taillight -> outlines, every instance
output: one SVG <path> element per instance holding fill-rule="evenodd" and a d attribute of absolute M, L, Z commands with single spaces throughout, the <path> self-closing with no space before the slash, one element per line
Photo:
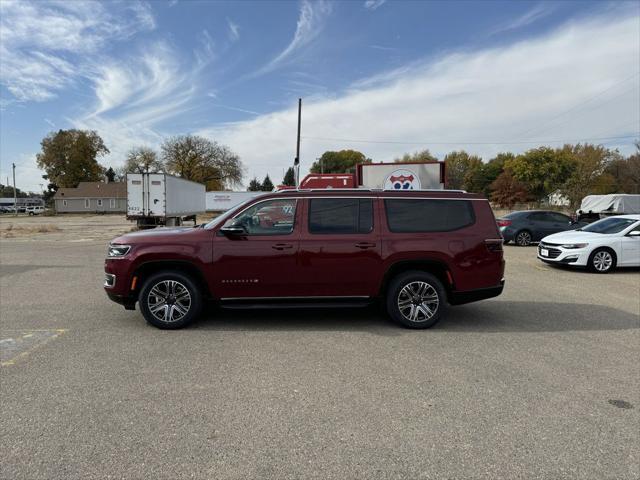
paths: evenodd
<path fill-rule="evenodd" d="M 497 225 L 500 227 L 506 227 L 511 225 L 512 223 L 510 220 L 500 219 L 497 220 Z"/>
<path fill-rule="evenodd" d="M 493 252 L 502 252 L 503 250 L 503 239 L 486 239 L 484 242 L 488 251 Z"/>

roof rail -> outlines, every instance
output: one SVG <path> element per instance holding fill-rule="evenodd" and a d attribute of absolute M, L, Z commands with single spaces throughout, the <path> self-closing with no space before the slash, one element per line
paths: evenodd
<path fill-rule="evenodd" d="M 363 192 L 434 192 L 457 193 L 469 193 L 465 190 L 451 189 L 421 189 L 401 190 L 391 189 L 369 188 L 342 188 L 332 187 L 330 188 L 309 188 L 287 189 L 279 190 L 278 193 L 291 192 L 306 192 L 329 191 L 327 192 L 336 191 Z"/>

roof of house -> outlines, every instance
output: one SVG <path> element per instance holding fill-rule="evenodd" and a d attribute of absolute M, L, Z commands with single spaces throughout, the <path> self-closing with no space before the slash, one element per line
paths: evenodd
<path fill-rule="evenodd" d="M 125 182 L 114 182 L 110 183 L 98 182 L 80 182 L 77 188 L 59 188 L 54 197 L 54 199 L 66 198 L 126 198 L 127 196 Z"/>

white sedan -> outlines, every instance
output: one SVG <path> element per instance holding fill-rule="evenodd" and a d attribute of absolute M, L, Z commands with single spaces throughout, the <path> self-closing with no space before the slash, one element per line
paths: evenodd
<path fill-rule="evenodd" d="M 598 273 L 606 273 L 617 267 L 627 267 L 640 266 L 640 215 L 620 215 L 602 219 L 588 225 L 581 229 L 557 233 L 544 237 L 538 245 L 537 257 L 546 263 L 587 267 Z"/>

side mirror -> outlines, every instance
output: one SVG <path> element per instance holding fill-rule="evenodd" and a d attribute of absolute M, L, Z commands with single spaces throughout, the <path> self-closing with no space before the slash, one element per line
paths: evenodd
<path fill-rule="evenodd" d="M 245 228 L 241 225 L 226 225 L 222 227 L 221 226 L 220 232 L 226 236 L 232 237 L 246 235 L 247 232 Z"/>

